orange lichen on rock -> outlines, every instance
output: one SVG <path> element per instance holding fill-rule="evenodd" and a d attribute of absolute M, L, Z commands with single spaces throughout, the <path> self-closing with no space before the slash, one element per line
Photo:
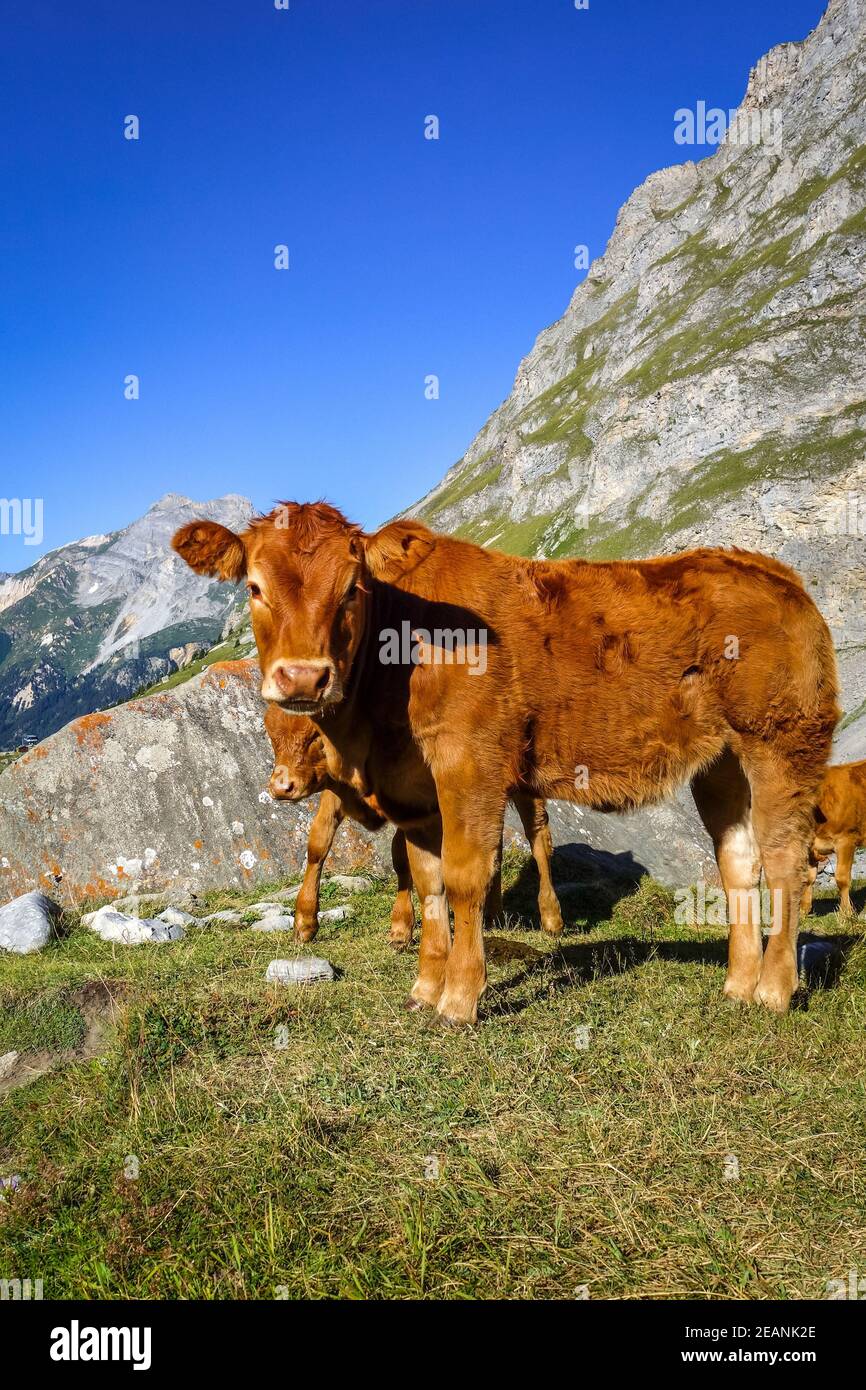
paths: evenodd
<path fill-rule="evenodd" d="M 79 718 L 73 725 L 79 747 L 87 745 L 96 749 L 101 749 L 103 745 L 105 727 L 111 724 L 111 716 L 106 713 L 93 713 Z"/>
<path fill-rule="evenodd" d="M 206 677 L 228 675 L 241 679 L 248 684 L 254 683 L 259 669 L 257 661 L 248 658 L 237 660 L 216 662 L 206 669 Z M 225 680 L 219 680 L 220 687 L 224 688 Z"/>

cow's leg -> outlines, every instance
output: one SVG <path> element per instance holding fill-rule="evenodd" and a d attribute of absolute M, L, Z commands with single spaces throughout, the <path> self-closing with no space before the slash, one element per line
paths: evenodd
<path fill-rule="evenodd" d="M 798 984 L 797 943 L 800 905 L 808 874 L 809 853 L 814 835 L 814 807 L 817 785 L 804 786 L 797 769 L 777 759 L 770 761 L 765 754 L 759 754 L 754 766 L 747 765 L 752 793 L 752 814 L 769 894 L 769 910 L 766 916 L 769 927 L 769 936 L 754 997 L 756 1001 L 776 1012 L 785 1013 Z"/>
<path fill-rule="evenodd" d="M 445 887 L 454 918 L 454 941 L 446 966 L 443 989 L 438 1002 L 438 1013 L 443 1023 L 458 1026 L 476 1023 L 478 999 L 486 986 L 486 968 L 483 937 L 483 910 L 492 877 L 495 871 L 504 817 L 504 797 L 496 799 L 489 793 L 485 796 L 480 778 L 466 779 L 471 791 L 437 784 L 442 816 L 442 863 Z"/>
<path fill-rule="evenodd" d="M 761 869 L 760 853 L 752 822 L 751 793 L 748 781 L 738 760 L 730 750 L 726 750 L 717 762 L 692 780 L 691 788 L 699 814 L 713 842 L 716 860 L 728 901 L 729 938 L 728 967 L 724 988 L 725 997 L 746 1002 L 752 1001 L 760 975 L 762 962 L 759 885 Z"/>
<path fill-rule="evenodd" d="M 422 916 L 418 974 L 407 1001 L 407 1008 L 436 1007 L 444 988 L 446 967 L 451 947 L 451 935 L 448 904 L 443 879 L 440 847 L 442 834 L 438 828 L 435 834 L 424 834 L 414 829 L 406 833 L 406 846 L 411 874 L 421 905 Z"/>
<path fill-rule="evenodd" d="M 836 843 L 836 863 L 835 876 L 840 895 L 839 911 L 841 915 L 848 917 L 855 915 L 850 896 L 850 889 L 853 861 L 857 846 L 856 836 L 840 836 Z"/>
<path fill-rule="evenodd" d="M 488 891 L 484 908 L 484 923 L 487 928 L 504 921 L 504 909 L 502 893 L 502 878 L 501 874 L 502 860 L 502 841 L 500 841 L 494 872 Z"/>
<path fill-rule="evenodd" d="M 393 867 L 397 878 L 397 894 L 392 908 L 389 940 L 390 944 L 399 949 L 409 945 L 413 937 L 415 922 L 415 917 L 412 899 L 412 880 L 404 831 L 397 829 L 394 834 L 391 843 L 391 854 Z"/>
<path fill-rule="evenodd" d="M 800 916 L 806 916 L 811 913 L 813 904 L 813 888 L 819 868 L 819 861 L 814 852 L 810 852 L 807 870 L 807 880 L 801 897 Z"/>
<path fill-rule="evenodd" d="M 335 834 L 343 818 L 343 811 L 339 797 L 333 792 L 326 790 L 321 795 L 319 806 L 310 828 L 307 851 L 307 865 L 302 885 L 296 900 L 294 936 L 297 940 L 308 942 L 314 938 L 318 929 L 318 918 L 320 883 L 324 863 L 332 846 Z"/>
<path fill-rule="evenodd" d="M 563 928 L 561 909 L 553 884 L 551 866 L 553 847 L 549 826 L 549 820 L 544 800 L 524 794 L 514 794 L 511 799 L 518 812 L 539 873 L 538 903 L 542 929 L 552 936 L 561 935 Z"/>

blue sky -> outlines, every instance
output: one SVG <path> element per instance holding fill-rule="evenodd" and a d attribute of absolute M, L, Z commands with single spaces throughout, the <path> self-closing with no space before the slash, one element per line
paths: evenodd
<path fill-rule="evenodd" d="M 442 476 L 510 389 L 518 363 L 541 329 L 560 316 L 583 273 L 573 267 L 575 244 L 601 255 L 622 202 L 648 173 L 691 153 L 673 142 L 674 110 L 700 100 L 729 109 L 741 100 L 750 67 L 774 43 L 804 37 L 823 13 L 823 0 L 727 0 L 722 6 L 643 0 L 592 0 L 584 12 L 563 0 L 294 0 L 287 12 L 261 0 L 6 0 L 0 93 L 0 423 L 0 497 L 44 498 L 44 541 L 40 547 L 0 534 L 0 570 L 16 571 L 63 542 L 125 525 L 168 490 L 204 499 L 234 490 L 266 508 L 276 499 L 326 496 L 368 526 L 415 501 Z M 140 140 L 124 140 L 124 117 L 140 117 Z M 274 246 L 289 246 L 290 270 L 274 269 Z M 440 140 L 424 140 L 424 119 L 439 116 Z M 139 375 L 140 399 L 124 399 L 124 378 Z M 424 398 L 428 373 L 440 377 L 439 400 Z"/>

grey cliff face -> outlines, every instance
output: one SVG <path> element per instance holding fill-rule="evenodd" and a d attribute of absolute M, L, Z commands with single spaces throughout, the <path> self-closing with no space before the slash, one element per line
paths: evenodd
<path fill-rule="evenodd" d="M 738 120 L 713 156 L 652 173 L 622 207 L 608 246 L 576 291 L 562 319 L 543 332 L 517 372 L 513 389 L 445 479 L 412 510 L 437 528 L 529 555 L 623 558 L 675 551 L 699 544 L 735 544 L 776 555 L 799 570 L 831 626 L 839 653 L 846 709 L 854 709 L 866 695 L 866 356 L 863 328 L 866 290 L 866 0 L 833 0 L 815 31 L 801 43 L 782 44 L 752 70 Z M 763 117 L 764 138 L 750 143 L 744 121 Z"/>

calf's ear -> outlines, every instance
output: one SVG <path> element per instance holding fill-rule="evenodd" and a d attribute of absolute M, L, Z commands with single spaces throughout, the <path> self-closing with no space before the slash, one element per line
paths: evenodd
<path fill-rule="evenodd" d="M 393 583 L 414 570 L 434 549 L 437 537 L 421 523 L 412 521 L 392 522 L 364 539 L 364 547 L 367 566 L 374 577 L 388 583 Z"/>
<path fill-rule="evenodd" d="M 236 582 L 246 574 L 246 555 L 242 539 L 232 531 L 216 522 L 204 520 L 194 520 L 181 527 L 172 538 L 172 547 L 195 572 L 216 577 L 222 580 Z"/>

